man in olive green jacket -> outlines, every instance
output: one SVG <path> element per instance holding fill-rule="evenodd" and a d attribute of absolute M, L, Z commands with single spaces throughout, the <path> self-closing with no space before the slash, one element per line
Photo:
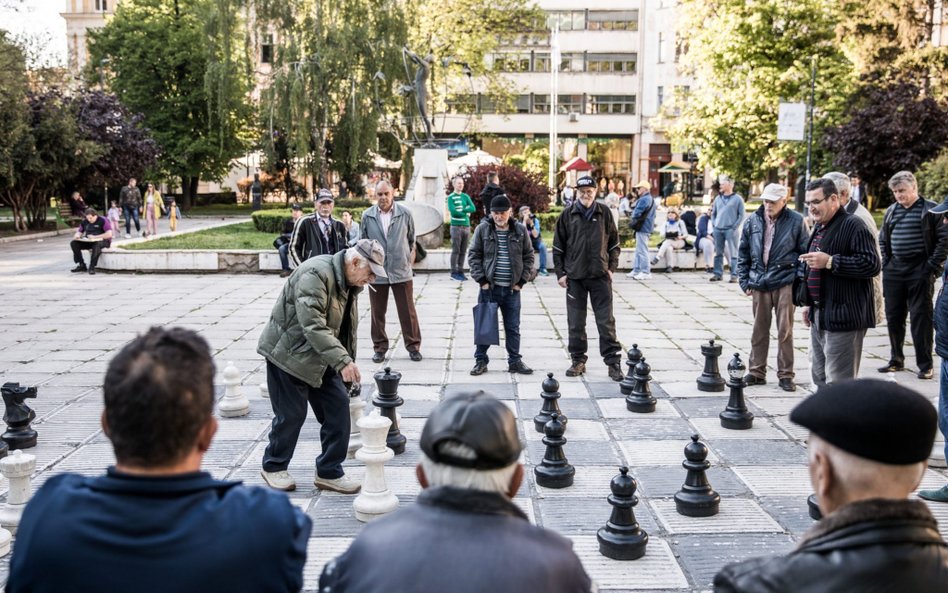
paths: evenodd
<path fill-rule="evenodd" d="M 275 305 L 258 342 L 257 352 L 266 358 L 267 382 L 274 415 L 269 436 L 269 444 L 264 453 L 262 476 L 271 487 L 281 490 L 294 490 L 297 484 L 287 470 L 307 414 L 306 407 L 308 401 L 320 423 L 321 454 L 317 457 L 314 484 L 320 489 L 346 493 L 358 492 L 360 485 L 344 475 L 342 464 L 346 457 L 350 431 L 348 392 L 343 382 L 360 383 L 361 377 L 355 361 L 358 314 L 357 303 L 362 287 L 379 277 L 385 277 L 383 247 L 376 241 L 360 240 L 353 247 L 332 255 L 321 255 L 304 261 L 291 275 Z"/>

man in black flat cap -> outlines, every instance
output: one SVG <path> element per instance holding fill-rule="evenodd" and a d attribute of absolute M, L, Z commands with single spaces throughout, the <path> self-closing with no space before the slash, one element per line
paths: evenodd
<path fill-rule="evenodd" d="M 532 590 L 548 593 L 581 593 L 591 591 L 591 582 L 566 538 L 532 524 L 511 498 L 518 492 L 524 474 L 519 458 L 522 450 L 514 415 L 508 407 L 483 391 L 446 398 L 430 415 L 421 436 L 422 459 L 415 472 L 423 489 L 415 503 L 367 525 L 344 554 L 325 565 L 319 584 L 320 593 L 410 591 L 414 593 L 521 593 Z"/>
<path fill-rule="evenodd" d="M 909 388 L 887 381 L 859 380 L 829 384 L 796 406 L 790 414 L 790 420 L 810 430 L 808 445 L 810 477 L 824 518 L 806 532 L 793 552 L 785 557 L 752 559 L 726 566 L 714 578 L 715 593 L 745 592 L 844 593 L 859 591 L 924 592 L 944 591 L 948 580 L 948 545 L 940 536 L 935 519 L 923 501 L 907 499 L 922 478 L 935 436 L 936 411 L 927 399 Z"/>

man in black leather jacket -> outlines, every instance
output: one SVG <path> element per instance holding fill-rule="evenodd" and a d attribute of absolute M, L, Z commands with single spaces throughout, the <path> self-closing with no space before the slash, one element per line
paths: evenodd
<path fill-rule="evenodd" d="M 790 420 L 811 430 L 808 445 L 810 477 L 824 518 L 806 532 L 793 552 L 785 557 L 752 559 L 726 566 L 714 578 L 715 593 L 849 593 L 867 591 L 875 593 L 926 593 L 945 590 L 948 583 L 948 545 L 940 536 L 935 519 L 924 502 L 908 498 L 920 481 L 935 437 L 936 410 L 925 397 L 899 384 L 876 380 L 854 380 L 826 385 L 791 411 Z"/>

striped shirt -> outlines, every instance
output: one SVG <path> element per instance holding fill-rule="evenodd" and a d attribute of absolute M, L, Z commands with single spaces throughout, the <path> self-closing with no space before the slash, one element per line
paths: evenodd
<path fill-rule="evenodd" d="M 810 297 L 815 305 L 819 305 L 821 298 L 821 270 L 817 270 L 808 268 L 807 286 Z M 821 250 L 821 244 L 827 227 L 821 224 L 815 228 L 810 248 L 809 253 L 818 252 Z"/>
<path fill-rule="evenodd" d="M 895 208 L 890 221 L 891 232 L 890 237 L 892 258 L 909 261 L 921 259 L 926 256 L 926 249 L 923 237 L 921 224 L 923 205 L 922 199 L 917 199 L 913 205 L 907 209 L 900 206 Z"/>
<path fill-rule="evenodd" d="M 508 287 L 511 286 L 512 278 L 512 273 L 508 242 L 510 230 L 496 230 L 497 238 L 497 262 L 493 277 L 495 285 Z"/>

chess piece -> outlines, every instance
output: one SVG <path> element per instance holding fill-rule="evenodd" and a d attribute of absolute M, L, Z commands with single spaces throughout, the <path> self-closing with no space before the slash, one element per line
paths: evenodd
<path fill-rule="evenodd" d="M 620 383 L 620 391 L 623 395 L 628 396 L 632 393 L 635 385 L 634 372 L 635 374 L 635 367 L 643 357 L 642 353 L 638 348 L 637 344 L 633 344 L 632 348 L 627 351 L 627 373 L 625 378 Z"/>
<path fill-rule="evenodd" d="M 5 456 L 8 449 L 24 449 L 36 446 L 37 442 L 37 432 L 31 428 L 31 423 L 36 417 L 35 412 L 24 403 L 24 398 L 37 398 L 37 387 L 21 387 L 19 383 L 4 383 L 0 389 L 5 407 L 3 419 L 7 426 L 7 430 L 0 437 L 4 442 L 3 453 L 0 457 Z"/>
<path fill-rule="evenodd" d="M 265 398 L 269 398 L 270 397 L 269 392 L 268 385 L 266 382 L 262 382 L 259 386 L 261 397 Z"/>
<path fill-rule="evenodd" d="M 534 468 L 536 483 L 540 486 L 559 489 L 572 486 L 576 469 L 568 461 L 563 450 L 563 445 L 568 441 L 563 437 L 566 427 L 560 420 L 560 415 L 554 412 L 549 422 L 545 425 L 544 430 L 545 435 L 542 441 L 546 447 L 545 455 L 541 463 Z"/>
<path fill-rule="evenodd" d="M 351 424 L 347 458 L 352 458 L 355 454 L 362 446 L 362 438 L 358 423 L 362 417 L 365 406 L 365 402 L 361 396 L 361 383 L 352 383 L 349 388 L 349 409 Z"/>
<path fill-rule="evenodd" d="M 710 463 L 706 460 L 709 453 L 708 447 L 703 443 L 699 441 L 699 435 L 695 434 L 691 436 L 692 441 L 684 449 L 686 459 L 682 464 L 687 471 L 686 479 L 680 491 L 674 495 L 677 512 L 682 515 L 692 517 L 706 517 L 716 515 L 719 510 L 720 496 L 712 488 L 706 476 L 706 470 L 710 468 Z"/>
<path fill-rule="evenodd" d="M 249 401 L 242 391 L 241 384 L 241 374 L 232 361 L 228 363 L 223 372 L 223 379 L 225 388 L 223 397 L 218 404 L 218 410 L 221 417 L 240 417 L 248 414 L 250 410 L 250 406 Z"/>
<path fill-rule="evenodd" d="M 568 420 L 566 416 L 562 414 L 558 404 L 558 400 L 562 395 L 558 392 L 559 386 L 558 381 L 554 378 L 554 374 L 550 372 L 542 383 L 541 397 L 543 402 L 540 412 L 534 418 L 534 425 L 537 432 L 543 433 L 546 423 L 550 421 L 553 413 L 559 414 L 560 422 L 565 425 Z"/>
<path fill-rule="evenodd" d="M 391 425 L 390 419 L 379 414 L 379 410 L 374 410 L 370 415 L 359 418 L 358 423 L 364 445 L 355 454 L 356 459 L 365 463 L 365 474 L 361 491 L 353 502 L 353 508 L 358 521 L 366 522 L 395 510 L 399 504 L 398 498 L 387 488 L 384 472 L 384 463 L 394 457 L 394 452 L 386 446 L 385 439 Z"/>
<path fill-rule="evenodd" d="M 752 428 L 754 415 L 747 409 L 744 398 L 744 383 L 743 379 L 746 368 L 740 359 L 739 354 L 735 353 L 727 368 L 729 377 L 728 386 L 730 390 L 730 396 L 726 409 L 719 414 L 722 427 L 735 430 L 746 430 Z"/>
<path fill-rule="evenodd" d="M 391 371 L 390 367 L 385 367 L 382 371 L 376 372 L 374 378 L 377 384 L 377 391 L 376 396 L 373 400 L 373 404 L 380 409 L 380 414 L 391 421 L 386 441 L 387 446 L 397 455 L 404 452 L 407 439 L 400 432 L 398 423 L 399 419 L 395 409 L 403 404 L 404 400 L 396 394 L 401 377 L 401 373 Z"/>
<path fill-rule="evenodd" d="M 725 381 L 721 376 L 719 371 L 718 360 L 723 351 L 722 346 L 716 345 L 712 338 L 708 344 L 701 346 L 701 352 L 705 359 L 705 365 L 703 373 L 697 378 L 697 387 L 699 391 L 708 392 L 717 392 L 724 391 L 725 387 Z"/>
<path fill-rule="evenodd" d="M 36 467 L 36 457 L 31 454 L 24 453 L 20 450 L 15 450 L 9 455 L 0 461 L 0 473 L 9 480 L 9 489 L 6 503 L 0 506 L 0 526 L 15 534 L 24 510 L 31 494 L 31 484 L 30 479 Z"/>
<path fill-rule="evenodd" d="M 12 534 L 7 530 L 1 527 L 0 528 L 0 557 L 5 556 L 11 551 Z"/>
<path fill-rule="evenodd" d="M 635 366 L 634 375 L 634 386 L 631 393 L 626 398 L 626 405 L 628 410 L 637 413 L 650 413 L 655 411 L 656 407 L 656 400 L 651 394 L 649 382 L 651 379 L 650 373 L 651 367 L 647 363 L 643 356 Z"/>
<path fill-rule="evenodd" d="M 822 520 L 822 513 L 817 500 L 815 494 L 811 494 L 807 499 L 808 511 L 809 516 L 814 520 Z"/>
<path fill-rule="evenodd" d="M 612 479 L 610 486 L 612 494 L 608 497 L 608 501 L 613 507 L 610 519 L 597 533 L 600 553 L 605 556 L 617 560 L 634 560 L 644 556 L 649 535 L 640 528 L 635 518 L 633 508 L 638 502 L 635 492 L 637 487 L 636 481 L 628 473 L 628 467 L 622 466 L 619 474 Z"/>

